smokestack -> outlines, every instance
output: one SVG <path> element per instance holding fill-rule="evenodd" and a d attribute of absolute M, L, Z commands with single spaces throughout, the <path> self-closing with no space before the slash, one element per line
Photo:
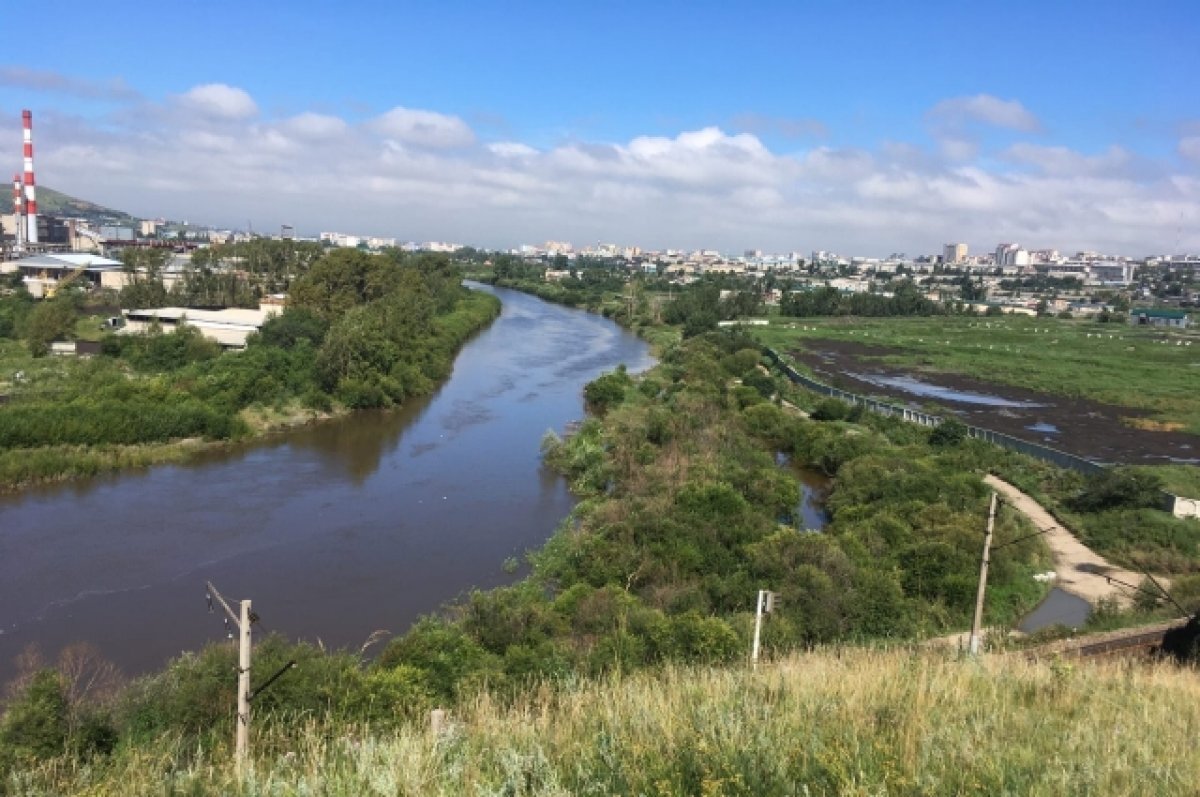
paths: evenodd
<path fill-rule="evenodd" d="M 33 160 L 32 127 L 32 112 L 24 109 L 22 113 L 24 142 L 24 172 L 25 206 L 27 225 L 26 241 L 30 244 L 38 243 L 37 209 Z"/>
<path fill-rule="evenodd" d="M 17 250 L 21 249 L 22 241 L 24 237 L 23 201 L 22 197 L 23 187 L 20 174 L 15 174 L 13 180 L 13 198 L 14 232 L 15 246 Z"/>

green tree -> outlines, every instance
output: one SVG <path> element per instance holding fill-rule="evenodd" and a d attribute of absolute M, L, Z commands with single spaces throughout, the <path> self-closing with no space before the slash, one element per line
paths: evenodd
<path fill-rule="evenodd" d="M 44 669 L 35 674 L 24 692 L 10 704 L 0 723 L 0 773 L 16 764 L 28 764 L 60 755 L 65 751 L 68 733 L 68 705 L 60 677 L 54 670 Z"/>
<path fill-rule="evenodd" d="M 49 345 L 52 341 L 73 336 L 73 329 L 76 316 L 76 311 L 69 296 L 63 295 L 50 299 L 46 299 L 34 307 L 27 320 L 26 336 L 31 353 L 36 357 L 44 356 L 49 350 Z"/>

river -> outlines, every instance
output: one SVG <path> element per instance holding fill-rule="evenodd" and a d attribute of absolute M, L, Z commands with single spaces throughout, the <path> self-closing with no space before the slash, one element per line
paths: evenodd
<path fill-rule="evenodd" d="M 182 466 L 163 466 L 29 491 L 0 499 L 0 683 L 14 673 L 14 657 L 35 642 L 51 660 L 64 645 L 86 640 L 130 675 L 159 667 L 171 656 L 224 636 L 221 617 L 206 610 L 204 581 L 211 579 L 228 599 L 250 598 L 262 622 L 255 628 L 338 647 L 359 645 L 376 629 L 401 634 L 418 618 L 473 587 L 488 588 L 517 578 L 502 563 L 542 544 L 574 505 L 564 480 L 542 467 L 538 446 L 545 431 L 583 417 L 582 388 L 588 381 L 622 363 L 635 373 L 653 364 L 647 345 L 607 319 L 508 290 L 475 285 L 496 294 L 504 302 L 501 317 L 460 351 L 452 374 L 436 393 L 396 411 L 363 413 L 206 454 Z"/>

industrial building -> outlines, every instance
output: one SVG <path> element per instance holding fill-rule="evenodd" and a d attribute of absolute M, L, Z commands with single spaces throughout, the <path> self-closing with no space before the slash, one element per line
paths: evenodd
<path fill-rule="evenodd" d="M 29 292 L 37 299 L 52 295 L 60 287 L 70 284 L 89 284 L 97 288 L 109 288 L 118 289 L 124 285 L 125 274 L 121 262 L 91 254 L 69 253 L 46 253 L 4 263 L 0 268 L 5 272 L 19 271 Z"/>
<path fill-rule="evenodd" d="M 122 334 L 136 334 L 148 332 L 155 324 L 164 332 L 170 332 L 185 324 L 198 330 L 203 336 L 216 342 L 225 348 L 238 349 L 245 348 L 247 339 L 250 334 L 259 330 L 268 318 L 282 311 L 281 304 L 263 302 L 258 309 L 235 308 L 220 310 L 204 310 L 176 307 L 128 310 L 121 310 L 126 322 Z"/>

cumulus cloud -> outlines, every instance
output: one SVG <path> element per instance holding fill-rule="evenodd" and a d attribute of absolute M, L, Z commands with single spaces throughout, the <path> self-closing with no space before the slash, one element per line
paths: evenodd
<path fill-rule="evenodd" d="M 331 139 L 344 135 L 348 131 L 349 125 L 339 117 L 311 112 L 304 112 L 284 120 L 280 125 L 281 129 L 286 133 L 295 137 L 315 141 Z"/>
<path fill-rule="evenodd" d="M 506 158 L 516 158 L 532 156 L 537 154 L 538 150 L 525 144 L 518 142 L 509 142 L 496 142 L 487 145 L 487 149 L 495 155 Z"/>
<path fill-rule="evenodd" d="M 376 118 L 373 123 L 374 129 L 390 138 L 402 143 L 427 148 L 457 148 L 471 145 L 476 139 L 470 128 L 461 118 L 432 111 L 413 109 L 398 106 Z"/>
<path fill-rule="evenodd" d="M 1184 248 L 1200 248 L 1200 177 L 1174 157 L 1158 161 L 1117 146 L 1086 154 L 1056 142 L 1017 141 L 996 152 L 967 135 L 926 142 L 888 141 L 876 147 L 848 147 L 826 142 L 784 153 L 774 150 L 755 134 L 712 126 L 665 135 L 633 135 L 617 140 L 574 140 L 540 149 L 516 139 L 482 141 L 462 119 L 433 110 L 401 107 L 363 121 L 306 111 L 264 119 L 251 98 L 238 88 L 198 87 L 159 106 L 138 106 L 128 131 L 77 119 L 57 125 L 47 111 L 38 162 L 44 184 L 140 215 L 183 218 L 239 227 L 252 218 L 256 228 L 288 223 L 309 234 L 328 229 L 499 246 L 550 239 L 607 240 L 647 246 L 835 250 L 858 254 L 934 252 L 944 240 L 964 240 L 979 248 L 1010 239 L 1031 247 L 1083 248 L 1134 254 L 1170 249 L 1183 218 Z M 1200 154 L 1200 135 L 1181 134 L 1179 155 L 1194 159 Z M 0 135 L 12 135 L 14 122 L 0 119 Z M 194 114 L 173 114 L 186 96 Z"/>
<path fill-rule="evenodd" d="M 257 116 L 258 108 L 251 96 L 242 89 L 219 83 L 197 85 L 178 98 L 181 105 L 188 109 L 210 118 L 226 120 L 241 120 Z"/>
<path fill-rule="evenodd" d="M 1003 100 L 989 94 L 980 94 L 972 96 L 949 98 L 938 103 L 928 112 L 927 117 L 936 128 L 954 130 L 964 128 L 974 124 L 982 124 L 1024 132 L 1036 132 L 1042 129 L 1037 117 L 1016 100 Z"/>
<path fill-rule="evenodd" d="M 140 94 L 119 77 L 102 80 L 95 80 L 76 77 L 49 70 L 36 70 L 12 65 L 0 66 L 0 86 L 28 89 L 44 92 L 61 94 L 89 99 L 124 101 L 138 99 Z"/>

